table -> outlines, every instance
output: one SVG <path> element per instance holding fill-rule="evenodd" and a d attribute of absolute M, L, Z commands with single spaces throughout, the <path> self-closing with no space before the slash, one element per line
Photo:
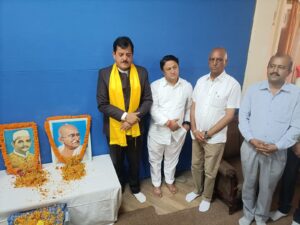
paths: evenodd
<path fill-rule="evenodd" d="M 9 215 L 13 213 L 42 207 L 52 205 L 56 203 L 67 203 L 70 220 L 69 224 L 74 225 L 102 225 L 113 224 L 117 219 L 118 211 L 121 204 L 121 187 L 109 155 L 95 156 L 92 161 L 86 162 L 86 176 L 80 180 L 68 182 L 62 180 L 60 170 L 56 168 L 57 165 L 53 163 L 42 165 L 49 173 L 49 182 L 42 187 L 42 191 L 35 188 L 14 188 L 14 176 L 6 174 L 6 171 L 0 171 L 0 224 L 7 224 L 6 220 Z M 47 195 L 43 195 L 44 190 L 46 190 Z"/>

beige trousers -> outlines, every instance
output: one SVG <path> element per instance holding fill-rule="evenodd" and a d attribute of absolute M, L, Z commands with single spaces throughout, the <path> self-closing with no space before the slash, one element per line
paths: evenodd
<path fill-rule="evenodd" d="M 202 198 L 207 201 L 211 201 L 213 193 L 215 181 L 218 170 L 224 151 L 225 143 L 210 144 L 206 143 L 201 143 L 193 139 L 192 146 L 192 164 L 191 168 L 193 179 L 194 184 L 194 188 L 195 188 L 193 192 L 197 194 L 202 195 Z"/>

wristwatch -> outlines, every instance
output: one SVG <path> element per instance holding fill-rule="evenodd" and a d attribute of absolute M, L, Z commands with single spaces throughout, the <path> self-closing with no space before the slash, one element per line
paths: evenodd
<path fill-rule="evenodd" d="M 204 134 L 204 139 L 209 139 L 212 138 L 208 135 L 208 131 L 205 131 Z"/>

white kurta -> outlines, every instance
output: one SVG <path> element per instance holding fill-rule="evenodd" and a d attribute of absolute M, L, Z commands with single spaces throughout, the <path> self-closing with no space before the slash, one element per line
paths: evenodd
<path fill-rule="evenodd" d="M 161 163 L 164 156 L 164 169 L 165 179 L 168 184 L 172 184 L 174 181 L 174 175 L 180 152 L 186 136 L 186 130 L 182 127 L 173 133 L 165 124 L 169 120 L 178 119 L 178 124 L 180 125 L 185 121 L 190 121 L 190 113 L 192 90 L 192 85 L 184 79 L 179 78 L 178 82 L 174 86 L 168 83 L 164 77 L 151 83 L 151 88 L 153 99 L 153 104 L 150 111 L 151 119 L 148 137 L 148 142 L 149 160 L 151 167 L 151 176 L 153 185 L 157 187 L 161 185 Z"/>

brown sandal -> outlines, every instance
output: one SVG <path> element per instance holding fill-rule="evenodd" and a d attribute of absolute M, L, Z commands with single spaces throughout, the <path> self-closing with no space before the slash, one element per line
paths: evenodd
<path fill-rule="evenodd" d="M 156 195 L 158 197 L 162 197 L 162 192 L 160 187 L 154 187 L 153 190 L 154 195 Z"/>
<path fill-rule="evenodd" d="M 167 184 L 167 186 L 169 190 L 172 194 L 176 194 L 177 193 L 177 189 L 175 185 L 173 184 Z"/>

